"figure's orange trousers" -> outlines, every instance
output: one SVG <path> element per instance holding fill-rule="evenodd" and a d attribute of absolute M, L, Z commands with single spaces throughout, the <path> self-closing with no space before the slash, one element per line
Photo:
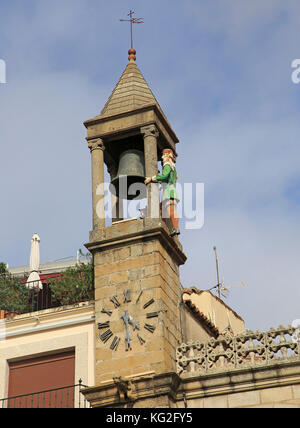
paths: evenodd
<path fill-rule="evenodd" d="M 179 219 L 177 209 L 177 201 L 173 199 L 172 199 L 165 201 L 165 205 L 167 212 L 167 217 L 170 218 L 172 225 L 175 230 L 178 230 L 179 228 Z"/>

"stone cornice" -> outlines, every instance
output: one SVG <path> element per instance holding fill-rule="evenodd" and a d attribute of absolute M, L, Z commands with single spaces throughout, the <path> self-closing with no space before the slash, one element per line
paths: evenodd
<path fill-rule="evenodd" d="M 42 331 L 46 331 L 57 328 L 89 322 L 93 322 L 94 318 L 94 301 L 88 301 L 80 304 L 65 306 L 66 307 L 53 308 L 28 314 L 18 315 L 11 319 L 5 319 L 6 337 L 22 336 Z"/>
<path fill-rule="evenodd" d="M 135 242 L 151 240 L 152 239 L 158 239 L 171 256 L 175 259 L 178 265 L 182 265 L 186 262 L 187 258 L 174 238 L 170 237 L 167 231 L 161 226 L 157 225 L 157 227 L 145 228 L 132 233 L 118 233 L 117 236 L 101 239 L 100 241 L 92 242 L 85 244 L 85 247 L 92 253 L 97 250 L 107 250 L 116 247 L 120 246 L 120 244 L 131 244 Z M 116 223 L 110 228 L 116 227 L 118 223 Z"/>
<path fill-rule="evenodd" d="M 100 115 L 93 118 L 89 119 L 84 122 L 84 126 L 87 128 L 105 122 L 113 121 L 117 119 L 126 117 L 134 115 L 145 112 L 150 110 L 154 110 L 156 114 L 163 124 L 171 137 L 175 144 L 179 142 L 179 140 L 172 128 L 170 124 L 164 114 L 159 108 L 156 104 L 150 104 L 138 108 L 113 115 L 102 116 Z M 103 138 L 107 137 L 115 132 L 111 131 L 113 132 L 102 135 L 99 137 Z M 149 124 L 145 123 L 145 127 Z"/>

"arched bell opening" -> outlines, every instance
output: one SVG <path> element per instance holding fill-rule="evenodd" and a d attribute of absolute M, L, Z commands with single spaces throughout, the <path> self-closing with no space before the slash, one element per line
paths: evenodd
<path fill-rule="evenodd" d="M 146 174 L 144 150 L 144 142 L 141 134 L 129 137 L 112 141 L 106 144 L 106 159 L 109 169 L 114 172 L 111 175 L 111 182 L 110 189 L 111 193 L 121 200 L 125 200 L 142 199 L 146 197 L 146 190 L 144 184 Z"/>
<path fill-rule="evenodd" d="M 110 178 L 109 191 L 111 195 L 112 222 L 134 218 L 144 218 L 147 206 L 147 186 L 144 184 L 146 176 L 146 171 L 144 147 L 144 137 L 140 134 L 137 135 L 105 142 L 105 160 Z"/>

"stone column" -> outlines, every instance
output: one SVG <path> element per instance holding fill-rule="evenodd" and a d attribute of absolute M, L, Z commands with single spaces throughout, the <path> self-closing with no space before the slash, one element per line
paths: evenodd
<path fill-rule="evenodd" d="M 104 153 L 105 147 L 102 139 L 96 139 L 88 141 L 88 145 L 90 149 L 91 153 L 92 171 L 92 195 L 93 217 L 93 229 L 95 235 L 97 232 L 105 228 L 105 211 L 104 188 Z"/>
<path fill-rule="evenodd" d="M 158 137 L 159 133 L 155 125 L 149 125 L 141 128 L 141 132 L 144 138 L 145 165 L 147 177 L 152 177 L 158 173 L 157 142 Z M 147 217 L 154 218 L 160 218 L 159 189 L 158 184 L 154 183 L 148 184 L 148 202 Z"/>
<path fill-rule="evenodd" d="M 111 199 L 112 219 L 112 223 L 114 223 L 118 221 L 123 220 L 123 200 L 121 199 L 116 195 L 112 193 L 111 194 Z M 108 173 L 110 174 L 111 182 L 117 175 L 117 165 L 111 163 L 111 164 L 108 165 Z"/>

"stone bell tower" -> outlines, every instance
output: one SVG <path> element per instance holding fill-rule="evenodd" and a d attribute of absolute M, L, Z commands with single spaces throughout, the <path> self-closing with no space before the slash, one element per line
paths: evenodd
<path fill-rule="evenodd" d="M 130 176 L 135 163 L 142 159 L 137 169 L 144 170 L 141 177 L 136 173 L 137 181 L 156 175 L 163 150 L 170 147 L 176 154 L 177 138 L 136 63 L 136 52 L 132 48 L 129 52 L 129 62 L 100 115 L 86 121 L 88 147 L 91 153 L 92 167 L 92 185 L 93 227 L 87 247 L 94 257 L 96 340 L 96 386 L 84 392 L 94 407 L 106 406 L 113 401 L 116 407 L 123 406 L 125 402 L 132 401 L 146 407 L 160 404 L 155 402 L 153 386 L 146 384 L 150 380 L 169 378 L 167 374 L 176 372 L 176 348 L 182 341 L 180 314 L 181 290 L 179 266 L 185 263 L 186 258 L 177 237 L 171 237 L 168 224 L 161 218 L 158 185 L 152 184 L 147 186 L 148 209 L 145 218 L 122 220 L 122 196 L 119 190 L 111 195 L 113 212 L 111 225 L 106 227 L 104 196 L 104 169 L 106 165 L 112 182 L 120 184 L 122 176 Z M 145 379 L 143 398 L 141 400 L 137 382 Z"/>

